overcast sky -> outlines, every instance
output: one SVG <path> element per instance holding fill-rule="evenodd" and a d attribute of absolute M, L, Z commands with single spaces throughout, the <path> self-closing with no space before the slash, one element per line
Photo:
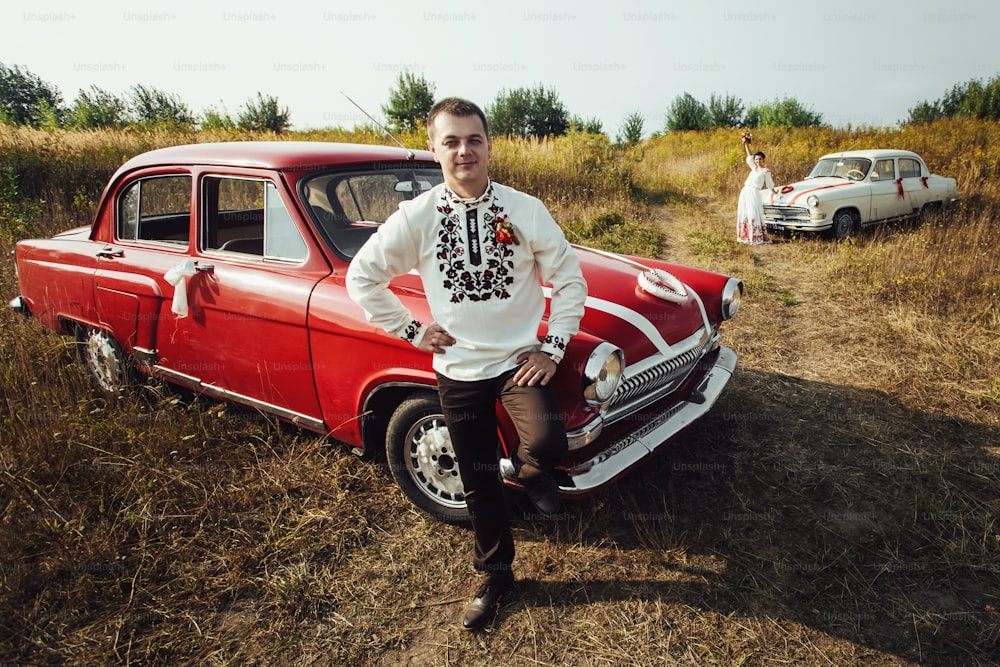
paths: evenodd
<path fill-rule="evenodd" d="M 209 107 L 235 114 L 257 91 L 274 96 L 289 110 L 293 129 L 362 125 L 369 121 L 341 94 L 346 93 L 381 121 L 381 109 L 401 72 L 411 71 L 434 85 L 437 99 L 457 94 L 487 106 L 501 90 L 539 85 L 554 88 L 570 113 L 585 119 L 597 117 L 612 136 L 630 112 L 643 114 L 646 133 L 663 129 L 670 102 L 686 91 L 706 103 L 711 94 L 735 96 L 748 105 L 792 96 L 836 127 L 896 125 L 919 101 L 939 99 L 953 84 L 1000 75 L 1000 2 L 989 0 L 846 2 L 691 0 L 534 1 L 514 0 L 484 4 L 469 1 L 327 0 L 323 2 L 191 1 L 128 3 L 110 0 L 93 7 L 67 0 L 41 0 L 29 3 L 6 3 L 0 14 L 0 63 L 22 66 L 60 90 L 67 104 L 91 84 L 124 97 L 138 83 L 175 94 L 197 113 Z"/>

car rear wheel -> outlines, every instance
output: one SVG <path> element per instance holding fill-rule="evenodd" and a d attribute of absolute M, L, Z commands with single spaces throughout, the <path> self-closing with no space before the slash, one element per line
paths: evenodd
<path fill-rule="evenodd" d="M 131 360 L 117 341 L 107 332 L 89 327 L 80 327 L 77 332 L 77 336 L 81 358 L 89 374 L 101 392 L 108 396 L 117 397 L 134 383 L 135 375 Z"/>
<path fill-rule="evenodd" d="M 416 396 L 403 401 L 394 412 L 388 424 L 386 442 L 387 461 L 394 479 L 406 496 L 418 507 L 434 517 L 449 523 L 462 523 L 470 520 L 464 497 L 464 489 L 449 434 L 439 402 L 430 396 Z"/>
<path fill-rule="evenodd" d="M 843 240 L 856 234 L 857 221 L 854 213 L 851 211 L 838 211 L 833 218 L 833 225 L 831 229 L 831 237 L 836 240 Z"/>

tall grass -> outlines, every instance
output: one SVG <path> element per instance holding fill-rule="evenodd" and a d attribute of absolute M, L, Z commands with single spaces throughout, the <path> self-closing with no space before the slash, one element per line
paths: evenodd
<path fill-rule="evenodd" d="M 0 661 L 39 664 L 548 664 L 997 664 L 997 464 L 981 443 L 995 441 L 1000 395 L 996 302 L 1000 244 L 997 235 L 997 126 L 958 120 L 918 129 L 759 131 L 755 136 L 781 181 L 799 178 L 822 151 L 894 145 L 922 152 L 934 171 L 957 178 L 966 204 L 957 214 L 838 245 L 810 239 L 757 252 L 735 243 L 727 216 L 746 173 L 737 132 L 674 133 L 626 149 L 582 133 L 547 141 L 495 140 L 493 177 L 542 197 L 573 240 L 644 255 L 659 254 L 662 202 L 693 228 L 682 234 L 695 255 L 754 279 L 745 311 L 726 328 L 741 347 L 741 367 L 711 419 L 663 459 L 610 492 L 569 507 L 558 522 L 518 521 L 520 601 L 504 607 L 497 627 L 474 637 L 453 627 L 467 591 L 469 534 L 417 514 L 392 486 L 391 474 L 315 437 L 244 411 L 156 386 L 111 404 L 93 394 L 69 342 L 3 309 L 0 323 Z M 146 149 L 186 142 L 263 138 L 243 133 L 44 132 L 0 127 L 0 295 L 16 295 L 9 251 L 15 239 L 88 222 L 105 180 L 122 161 Z M 797 280 L 816 280 L 816 330 L 790 338 L 788 328 L 805 329 L 798 297 L 770 271 L 765 253 L 777 250 L 792 256 Z M 272 138 L 387 143 L 379 132 L 329 130 Z M 861 369 L 872 392 L 824 375 L 823 362 Z M 811 380 L 766 370 L 798 354 L 809 356 Z M 421 135 L 400 137 L 419 148 Z"/>
<path fill-rule="evenodd" d="M 892 148 L 912 150 L 922 155 L 933 173 L 956 178 L 962 204 L 957 210 L 897 235 L 898 228 L 861 235 L 857 248 L 843 256 L 841 273 L 852 277 L 877 302 L 884 304 L 906 304 L 933 316 L 999 329 L 998 297 L 1000 291 L 1000 232 L 1000 123 L 961 119 L 903 128 L 854 128 L 762 129 L 754 132 L 754 148 L 765 152 L 777 185 L 804 178 L 820 155 L 841 150 Z M 711 199 L 707 205 L 736 208 L 734 204 L 747 173 L 739 132 L 718 130 L 710 132 L 675 132 L 645 142 L 633 150 L 639 165 L 632 171 L 637 188 L 645 192 L 671 192 L 676 196 Z"/>

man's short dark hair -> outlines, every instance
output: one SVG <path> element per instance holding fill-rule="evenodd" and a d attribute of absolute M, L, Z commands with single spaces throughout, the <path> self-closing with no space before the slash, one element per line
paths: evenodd
<path fill-rule="evenodd" d="M 438 114 L 445 113 L 460 117 L 476 115 L 481 121 L 487 137 L 489 137 L 488 125 L 485 114 L 479 106 L 468 100 L 456 97 L 451 97 L 440 100 L 430 110 L 428 114 L 426 123 L 429 137 L 431 134 L 434 120 Z"/>

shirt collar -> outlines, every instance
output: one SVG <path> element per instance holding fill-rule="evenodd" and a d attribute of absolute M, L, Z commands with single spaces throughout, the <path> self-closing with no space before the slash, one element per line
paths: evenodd
<path fill-rule="evenodd" d="M 467 209 L 474 208 L 491 201 L 493 193 L 493 185 L 491 180 L 489 180 L 485 192 L 480 196 L 473 198 L 461 198 L 446 186 L 444 189 L 445 196 L 449 202 L 456 205 L 460 205 Z"/>

